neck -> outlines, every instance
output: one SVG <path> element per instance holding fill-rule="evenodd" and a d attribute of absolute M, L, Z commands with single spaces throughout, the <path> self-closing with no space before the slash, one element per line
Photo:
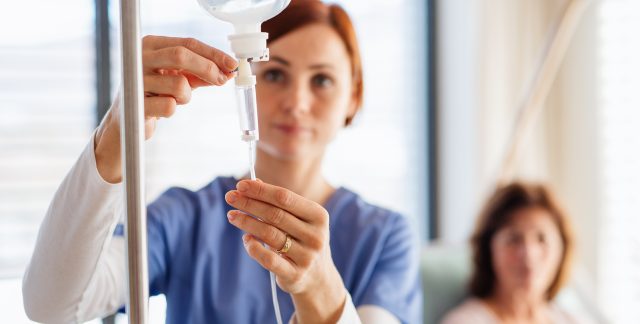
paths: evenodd
<path fill-rule="evenodd" d="M 323 205 L 335 190 L 323 177 L 321 170 L 322 154 L 314 158 L 307 159 L 285 160 L 276 158 L 266 153 L 258 147 L 256 154 L 256 176 L 263 181 L 270 184 L 286 188 L 300 195 Z"/>
<path fill-rule="evenodd" d="M 521 291 L 512 291 L 500 288 L 498 288 L 494 294 L 487 301 L 491 308 L 498 316 L 502 320 L 507 320 L 530 321 L 538 323 L 545 319 L 545 313 L 547 305 L 547 301 L 542 296 L 535 296 L 529 292 Z"/>

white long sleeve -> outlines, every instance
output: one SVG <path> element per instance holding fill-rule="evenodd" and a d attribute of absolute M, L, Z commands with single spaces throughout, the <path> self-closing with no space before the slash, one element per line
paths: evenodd
<path fill-rule="evenodd" d="M 124 249 L 123 242 L 111 242 L 114 228 L 121 214 L 122 185 L 109 184 L 102 179 L 97 170 L 92 137 L 89 143 L 58 189 L 50 205 L 39 231 L 34 252 L 23 279 L 23 291 L 25 311 L 32 320 L 50 323 L 77 323 L 111 312 L 124 303 Z"/>

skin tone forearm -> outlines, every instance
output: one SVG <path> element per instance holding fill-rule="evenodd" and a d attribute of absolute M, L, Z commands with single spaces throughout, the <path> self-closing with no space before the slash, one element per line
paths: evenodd
<path fill-rule="evenodd" d="M 115 128 L 117 124 L 108 120 L 113 118 L 114 112 L 110 110 L 101 124 L 96 133 L 94 144 L 94 148 L 97 167 L 99 173 L 104 180 L 110 183 L 120 183 L 122 178 L 121 165 L 120 136 L 120 130 Z"/>
<path fill-rule="evenodd" d="M 291 295 L 295 306 L 297 323 L 336 323 L 340 317 L 346 301 L 346 293 L 340 276 L 337 272 L 329 277 L 332 277 L 327 284 L 321 284 L 316 288 L 305 293 L 295 294 Z"/>

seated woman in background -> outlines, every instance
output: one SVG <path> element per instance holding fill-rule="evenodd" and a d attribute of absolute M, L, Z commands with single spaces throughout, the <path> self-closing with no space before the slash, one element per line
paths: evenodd
<path fill-rule="evenodd" d="M 561 209 L 555 198 L 545 186 L 531 184 L 515 183 L 497 189 L 488 202 L 480 216 L 471 240 L 474 266 L 470 283 L 470 293 L 472 297 L 446 315 L 443 324 L 472 323 L 478 324 L 489 323 L 580 323 L 552 302 L 568 278 L 574 247 L 573 233 L 568 217 Z"/>

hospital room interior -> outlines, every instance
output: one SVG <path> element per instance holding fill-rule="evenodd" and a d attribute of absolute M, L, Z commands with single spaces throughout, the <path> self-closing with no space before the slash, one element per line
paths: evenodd
<path fill-rule="evenodd" d="M 283 323 L 487 323 L 640 323 L 640 39 L 640 1 L 634 0 L 124 0 L 8 1 L 0 14 L 0 323 Z M 198 74 L 195 60 L 182 60 L 173 71 L 161 66 L 148 72 L 147 67 L 168 58 L 154 57 L 150 47 L 174 43 L 209 66 L 223 81 L 217 84 Z M 216 11 L 233 2 L 237 6 L 282 5 L 252 33 Z M 239 55 L 239 36 L 270 34 L 260 58 Z M 191 87 L 185 100 L 150 87 L 156 78 L 187 80 Z M 105 176 L 99 145 L 114 137 L 114 182 Z M 186 226 L 170 212 L 189 202 L 197 220 Z M 172 111 L 148 118 L 150 104 L 169 98 Z M 287 179 L 303 166 L 309 172 L 306 183 Z M 309 307 L 325 293 L 333 295 L 318 310 Z M 317 58 L 325 59 L 304 72 L 299 65 Z M 285 115 L 297 124 L 270 126 Z M 108 272 L 103 283 L 98 281 L 99 268 Z M 356 36 L 343 31 L 347 19 Z M 314 282 L 330 282 L 322 292 Z M 119 245 L 118 254 L 108 254 L 112 245 Z M 307 25 L 294 25 L 305 19 L 314 20 Z M 192 232 L 174 232 L 189 225 Z"/>

